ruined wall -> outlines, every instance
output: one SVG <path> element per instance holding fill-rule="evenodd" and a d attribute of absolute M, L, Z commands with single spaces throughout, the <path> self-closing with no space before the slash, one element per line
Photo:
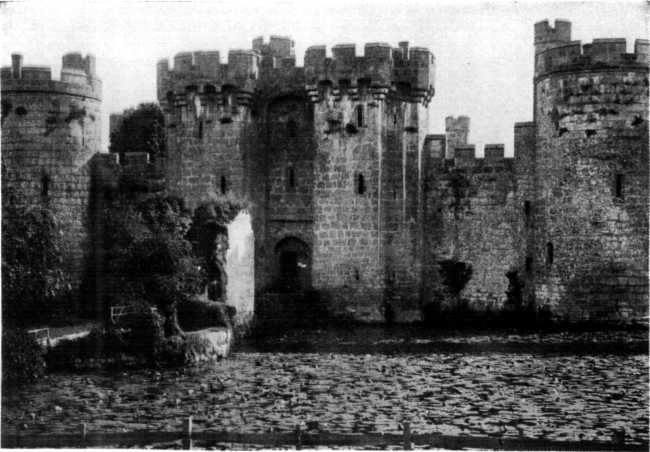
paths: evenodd
<path fill-rule="evenodd" d="M 95 73 L 95 57 L 71 53 L 63 56 L 60 80 L 52 80 L 49 67 L 22 66 L 22 55 L 12 55 L 12 67 L 1 68 L 2 96 L 2 179 L 3 205 L 10 203 L 49 206 L 56 214 L 62 234 L 65 262 L 76 286 L 82 279 L 85 249 L 91 245 L 87 241 L 88 204 L 91 179 L 89 163 L 92 156 L 100 150 L 101 130 L 101 83 Z"/>
<path fill-rule="evenodd" d="M 251 216 L 246 212 L 240 212 L 227 227 L 228 235 L 228 249 L 226 253 L 226 261 L 225 272 L 228 280 L 226 291 L 228 304 L 236 308 L 235 322 L 236 326 L 246 326 L 250 324 L 254 315 L 255 285 L 254 265 L 255 255 L 255 241 L 251 221 Z"/>
<path fill-rule="evenodd" d="M 566 37 L 566 42 L 556 42 L 554 46 L 537 47 L 535 89 L 536 163 L 534 218 L 536 240 L 532 254 L 536 285 L 535 295 L 538 304 L 547 304 L 559 315 L 582 320 L 629 319 L 647 314 L 648 303 L 648 78 L 648 41 L 636 40 L 634 53 L 627 55 L 625 39 L 600 39 L 584 46 Z"/>

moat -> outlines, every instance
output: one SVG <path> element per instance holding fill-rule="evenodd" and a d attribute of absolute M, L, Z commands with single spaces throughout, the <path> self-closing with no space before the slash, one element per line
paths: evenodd
<path fill-rule="evenodd" d="M 239 344 L 231 357 L 209 367 L 186 370 L 153 370 L 50 374 L 37 383 L 2 395 L 2 430 L 7 432 L 20 430 L 22 434 L 76 432 L 83 421 L 90 431 L 116 432 L 146 429 L 178 430 L 183 419 L 192 414 L 196 430 L 224 430 L 242 432 L 292 431 L 296 425 L 338 433 L 369 432 L 399 433 L 399 422 L 408 421 L 415 433 L 436 432 L 448 435 L 500 436 L 568 441 L 590 440 L 610 442 L 617 431 L 625 430 L 626 444 L 648 444 L 648 347 L 646 331 L 622 332 L 519 334 L 496 332 L 460 334 L 456 332 L 432 333 L 402 329 L 369 328 L 299 331 Z"/>

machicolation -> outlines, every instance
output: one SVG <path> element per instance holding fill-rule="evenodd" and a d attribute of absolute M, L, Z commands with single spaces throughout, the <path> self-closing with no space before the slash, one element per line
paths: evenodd
<path fill-rule="evenodd" d="M 91 184 L 120 190 L 120 180 L 130 181 L 132 189 L 180 196 L 191 209 L 214 197 L 245 199 L 250 207 L 246 236 L 232 238 L 228 256 L 228 292 L 250 316 L 254 296 L 256 313 L 267 318 L 300 315 L 299 299 L 332 316 L 365 321 L 419 321 L 425 313 L 462 306 L 480 313 L 504 308 L 515 274 L 522 303 L 569 320 L 632 321 L 648 314 L 648 40 L 636 40 L 631 54 L 624 39 L 596 39 L 587 44 L 572 40 L 570 21 L 535 23 L 534 100 L 532 121 L 514 123 L 514 157 L 504 157 L 504 144 L 485 144 L 483 159 L 469 141 L 470 117 L 447 116 L 444 134 L 428 134 L 429 106 L 435 95 L 435 57 L 428 49 L 401 42 L 395 47 L 384 43 L 367 43 L 360 56 L 354 44 L 334 45 L 329 56 L 325 45 L 306 49 L 303 67 L 296 67 L 295 44 L 289 36 L 255 37 L 251 49 L 229 50 L 224 64 L 219 51 L 182 52 L 157 64 L 157 97 L 165 117 L 166 153 L 153 160 L 139 152 L 125 153 L 119 161 L 107 155 L 92 156 L 99 151 L 99 104 L 102 92 L 92 56 L 64 55 L 61 80 L 52 80 L 49 68 L 22 66 L 22 57 L 14 55 L 12 67 L 2 69 L 2 134 L 3 192 L 15 191 L 27 203 L 42 203 L 45 187 L 51 203 L 67 215 L 69 240 L 78 245 L 87 237 L 85 226 Z M 441 273 L 442 263 L 471 270 L 471 278 L 458 294 L 451 296 Z"/>

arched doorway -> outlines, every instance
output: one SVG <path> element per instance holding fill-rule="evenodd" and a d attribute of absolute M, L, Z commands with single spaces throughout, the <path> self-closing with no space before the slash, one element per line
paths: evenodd
<path fill-rule="evenodd" d="M 282 292 L 295 292 L 307 290 L 311 288 L 311 253 L 308 245 L 301 240 L 295 237 L 286 237 L 278 242 L 275 248 L 275 252 L 278 272 L 277 285 L 278 290 Z"/>

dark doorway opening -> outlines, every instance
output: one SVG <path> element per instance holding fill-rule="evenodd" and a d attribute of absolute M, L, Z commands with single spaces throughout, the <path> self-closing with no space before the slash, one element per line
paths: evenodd
<path fill-rule="evenodd" d="M 297 292 L 310 289 L 311 285 L 311 256 L 309 248 L 307 244 L 301 240 L 295 237 L 288 237 L 279 241 L 275 248 L 279 272 L 276 286 L 279 291 L 284 292 Z"/>

